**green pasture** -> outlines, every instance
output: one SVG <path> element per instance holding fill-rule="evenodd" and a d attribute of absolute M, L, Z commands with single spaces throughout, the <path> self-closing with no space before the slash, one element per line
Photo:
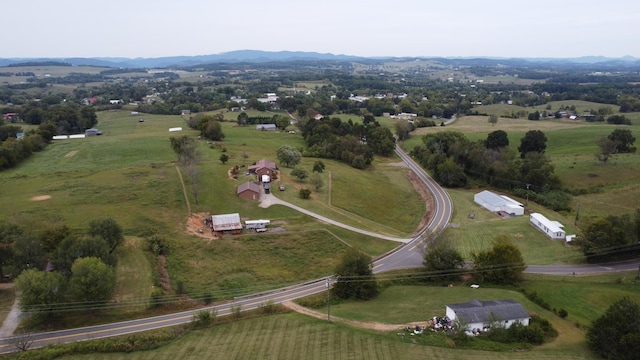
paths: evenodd
<path fill-rule="evenodd" d="M 239 212 L 243 220 L 267 218 L 280 230 L 258 235 L 253 233 L 211 241 L 187 233 L 185 228 L 188 212 L 169 136 L 194 135 L 198 132 L 187 130 L 184 117 L 141 114 L 132 117 L 129 111 L 100 112 L 97 126 L 104 134 L 91 138 L 56 141 L 17 168 L 0 173 L 1 196 L 0 207 L 13 210 L 0 213 L 1 219 L 37 223 L 34 219 L 66 222 L 76 231 L 85 231 L 88 221 L 109 216 L 117 219 L 132 242 L 125 252 L 119 252 L 123 264 L 141 264 L 122 270 L 115 300 L 147 298 L 152 286 L 125 284 L 131 273 L 140 274 L 148 283 L 149 265 L 140 257 L 144 231 L 155 230 L 165 237 L 168 245 L 167 265 L 174 290 L 179 282 L 184 291 L 197 297 L 209 291 L 218 299 L 237 293 L 246 294 L 261 286 L 263 290 L 328 275 L 332 272 L 340 253 L 348 246 L 355 246 L 374 257 L 388 251 L 399 244 L 369 237 L 326 225 L 283 206 L 260 208 L 257 202 L 238 199 L 235 188 L 244 181 L 254 181 L 254 176 L 243 176 L 247 166 L 263 158 L 274 159 L 276 150 L 285 143 L 301 148 L 303 142 L 301 136 L 278 132 L 256 131 L 254 127 L 239 127 L 233 122 L 223 122 L 226 139 L 219 143 L 199 141 L 202 158 L 197 204 L 187 182 L 187 197 L 193 213 L 221 214 Z M 373 171 L 360 172 L 340 163 L 328 161 L 325 186 L 318 194 L 333 194 L 311 201 L 328 216 L 337 220 L 348 219 L 352 224 L 391 234 L 410 234 L 417 227 L 423 208 L 402 168 L 389 166 L 382 160 Z M 286 178 L 290 169 L 284 168 L 282 181 L 287 183 L 287 191 L 276 195 L 290 195 L 298 201 L 295 187 L 301 184 Z M 243 168 L 238 180 L 228 177 L 228 170 L 235 165 Z M 361 188 L 355 191 L 345 191 L 340 187 L 351 186 L 347 178 L 356 179 Z M 223 165 L 218 158 L 224 153 L 231 158 Z M 303 165 L 311 172 L 312 160 L 305 158 Z M 331 172 L 338 183 L 330 187 L 328 177 Z M 170 127 L 184 127 L 182 132 L 169 133 Z M 48 200 L 32 201 L 33 196 L 50 196 Z M 370 211 L 357 205 L 362 202 L 377 210 Z M 377 203 L 372 193 L 383 192 Z M 392 222 L 388 222 L 383 212 L 388 212 Z M 389 211 L 381 203 L 394 209 Z"/>
<path fill-rule="evenodd" d="M 528 214 L 510 218 L 503 218 L 481 207 L 474 202 L 473 197 L 480 189 L 474 190 L 448 190 L 455 207 L 454 216 L 449 227 L 442 235 L 445 241 L 452 243 L 461 253 L 467 262 L 471 260 L 471 254 L 490 249 L 494 238 L 500 234 L 506 234 L 520 250 L 526 264 L 544 265 L 583 262 L 583 257 L 579 250 L 565 245 L 563 241 L 551 240 L 530 225 Z M 539 212 L 548 217 L 562 223 L 567 234 L 575 234 L 576 230 L 573 224 L 573 219 L 567 218 L 560 214 L 545 209 L 530 201 L 529 206 L 531 212 Z M 525 205 L 527 199 L 513 198 Z"/>

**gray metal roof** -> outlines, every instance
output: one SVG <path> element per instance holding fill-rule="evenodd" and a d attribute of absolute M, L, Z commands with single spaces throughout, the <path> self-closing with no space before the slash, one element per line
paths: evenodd
<path fill-rule="evenodd" d="M 475 299 L 465 303 L 446 305 L 456 313 L 456 316 L 462 319 L 468 323 L 486 323 L 495 320 L 495 321 L 521 319 L 529 318 L 529 315 L 522 305 L 512 300 L 505 300 L 483 301 Z"/>
<path fill-rule="evenodd" d="M 232 213 L 234 214 L 229 214 L 215 215 L 211 216 L 212 224 L 214 231 L 221 231 L 242 229 L 242 224 L 240 220 L 240 217 L 238 213 Z"/>

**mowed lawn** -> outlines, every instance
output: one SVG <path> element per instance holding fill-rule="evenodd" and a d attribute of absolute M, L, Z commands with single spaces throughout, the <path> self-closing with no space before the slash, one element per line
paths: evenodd
<path fill-rule="evenodd" d="M 473 359 L 485 360 L 508 359 L 548 359 L 561 360 L 593 358 L 579 348 L 569 351 L 552 350 L 548 351 L 515 352 L 497 352 L 451 349 L 419 345 L 403 339 L 394 333 L 383 333 L 353 328 L 337 323 L 332 323 L 294 313 L 279 315 L 261 317 L 215 326 L 209 329 L 193 331 L 172 343 L 155 350 L 125 354 L 93 354 L 68 356 L 64 359 L 83 360 L 103 360 L 120 359 L 124 360 L 199 359 L 211 358 L 248 360 L 253 359 L 360 359 L 364 360 L 379 359 Z"/>

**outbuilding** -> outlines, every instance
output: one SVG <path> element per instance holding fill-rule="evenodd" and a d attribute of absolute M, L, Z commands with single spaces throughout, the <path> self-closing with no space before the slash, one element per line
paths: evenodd
<path fill-rule="evenodd" d="M 548 237 L 552 239 L 566 239 L 566 233 L 564 229 L 563 230 L 564 225 L 556 221 L 550 220 L 543 215 L 539 213 L 532 213 L 530 216 L 530 224 L 543 233 Z"/>
<path fill-rule="evenodd" d="M 254 182 L 247 182 L 242 184 L 237 187 L 237 196 L 243 199 L 252 200 L 259 200 L 260 194 L 260 187 Z"/>
<path fill-rule="evenodd" d="M 85 130 L 85 136 L 94 136 L 101 135 L 102 133 L 101 131 L 95 128 L 92 128 Z"/>
<path fill-rule="evenodd" d="M 495 213 L 503 212 L 512 216 L 524 215 L 524 208 L 522 204 L 506 196 L 497 194 L 487 190 L 481 192 L 474 195 L 474 202 L 475 202 L 484 208 Z"/>
<path fill-rule="evenodd" d="M 212 232 L 220 236 L 224 234 L 241 234 L 243 227 L 238 213 L 233 213 L 231 214 L 227 214 L 215 215 L 211 216 L 211 222 Z"/>
<path fill-rule="evenodd" d="M 269 131 L 273 131 L 277 130 L 277 126 L 274 124 L 260 124 L 256 125 L 256 130 Z"/>
<path fill-rule="evenodd" d="M 498 322 L 506 328 L 508 328 L 515 323 L 519 323 L 525 326 L 529 326 L 530 317 L 526 310 L 518 303 L 512 300 L 504 300 L 482 301 L 473 298 L 470 302 L 446 305 L 446 316 L 452 320 L 458 319 L 464 323 L 469 331 L 481 331 L 494 325 Z"/>

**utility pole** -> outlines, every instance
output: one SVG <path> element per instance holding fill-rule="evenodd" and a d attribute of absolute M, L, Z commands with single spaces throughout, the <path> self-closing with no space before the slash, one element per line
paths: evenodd
<path fill-rule="evenodd" d="M 328 276 L 326 279 L 327 297 L 327 308 L 328 306 L 327 316 L 328 322 L 332 321 L 330 319 L 330 279 Z"/>
<path fill-rule="evenodd" d="M 531 184 L 526 184 L 527 191 L 526 194 L 526 201 L 525 210 L 529 211 L 528 210 L 528 204 L 529 192 L 529 188 Z"/>

